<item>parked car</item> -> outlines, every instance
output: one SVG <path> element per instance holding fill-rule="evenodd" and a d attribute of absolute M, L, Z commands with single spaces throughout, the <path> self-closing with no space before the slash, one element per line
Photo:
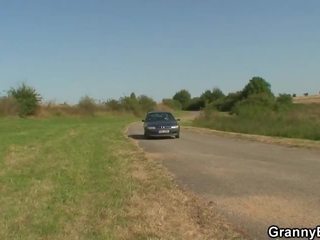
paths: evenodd
<path fill-rule="evenodd" d="M 181 120 L 179 119 L 175 119 L 175 117 L 169 112 L 148 112 L 144 120 L 142 120 L 144 123 L 144 135 L 146 138 L 155 137 L 171 137 L 180 138 L 180 126 L 177 122 Z"/>

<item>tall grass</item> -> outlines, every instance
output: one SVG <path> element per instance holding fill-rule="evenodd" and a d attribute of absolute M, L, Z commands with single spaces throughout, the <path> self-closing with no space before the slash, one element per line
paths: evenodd
<path fill-rule="evenodd" d="M 210 128 L 218 130 L 253 134 L 294 138 L 298 138 L 316 140 L 320 140 L 320 104 L 314 104 L 306 105 L 295 104 L 289 108 L 275 111 L 253 111 L 249 113 L 236 115 L 223 114 L 214 111 L 205 113 L 199 118 L 194 121 L 193 125 Z"/>
<path fill-rule="evenodd" d="M 4 97 L 0 97 L 0 116 L 7 116 L 18 115 L 19 111 L 19 107 L 17 101 L 12 97 L 6 96 Z"/>

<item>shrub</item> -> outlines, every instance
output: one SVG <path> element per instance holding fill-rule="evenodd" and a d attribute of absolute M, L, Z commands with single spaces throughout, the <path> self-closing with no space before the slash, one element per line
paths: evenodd
<path fill-rule="evenodd" d="M 224 98 L 218 101 L 217 102 L 217 103 L 212 106 L 215 106 L 219 111 L 228 112 L 226 111 L 231 111 L 238 101 L 239 102 L 241 99 L 241 92 L 236 92 L 234 93 L 230 93 Z"/>
<path fill-rule="evenodd" d="M 24 117 L 35 114 L 37 109 L 38 109 L 41 99 L 40 95 L 37 93 L 35 89 L 23 83 L 23 84 L 16 88 L 11 88 L 8 92 L 8 96 L 14 98 L 18 104 L 19 108 L 19 116 Z"/>
<path fill-rule="evenodd" d="M 105 107 L 106 105 L 107 110 L 114 111 L 120 111 L 122 110 L 122 106 L 119 101 L 118 101 L 114 99 L 110 99 L 105 102 Z"/>
<path fill-rule="evenodd" d="M 140 95 L 138 98 L 138 102 L 140 106 L 143 111 L 148 112 L 154 110 L 156 106 L 156 102 L 151 98 L 145 95 Z"/>
<path fill-rule="evenodd" d="M 134 93 L 132 93 L 129 97 L 127 96 L 120 98 L 120 100 L 119 101 L 122 107 L 125 111 L 131 112 L 135 115 L 137 116 L 141 116 L 142 112 L 142 110 L 136 97 Z"/>
<path fill-rule="evenodd" d="M 276 98 L 276 102 L 280 104 L 289 105 L 293 103 L 293 100 L 291 95 L 289 94 L 281 94 Z"/>
<path fill-rule="evenodd" d="M 78 107 L 83 114 L 91 115 L 93 116 L 95 112 L 96 108 L 96 104 L 94 99 L 88 96 L 84 96 L 79 100 Z"/>
<path fill-rule="evenodd" d="M 192 98 L 189 103 L 187 107 L 186 106 L 186 110 L 193 111 L 198 111 L 204 108 L 205 106 L 205 101 L 202 99 L 198 97 L 194 97 L 196 98 Z"/>
<path fill-rule="evenodd" d="M 275 101 L 274 97 L 270 95 L 267 93 L 261 93 L 259 94 L 255 94 L 248 97 L 248 98 L 236 103 L 232 110 L 232 113 L 236 113 L 238 115 L 246 116 L 250 117 L 254 117 L 263 115 L 268 114 L 272 111 Z"/>
<path fill-rule="evenodd" d="M 174 110 L 181 110 L 182 108 L 182 106 L 180 102 L 176 100 L 172 99 L 164 99 L 163 98 L 162 103 L 165 105 Z"/>

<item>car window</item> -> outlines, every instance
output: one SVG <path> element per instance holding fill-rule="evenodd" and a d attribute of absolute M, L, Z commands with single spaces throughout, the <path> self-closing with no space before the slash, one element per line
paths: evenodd
<path fill-rule="evenodd" d="M 147 115 L 146 120 L 146 121 L 150 122 L 161 121 L 173 121 L 175 120 L 172 114 L 170 113 L 151 113 Z"/>

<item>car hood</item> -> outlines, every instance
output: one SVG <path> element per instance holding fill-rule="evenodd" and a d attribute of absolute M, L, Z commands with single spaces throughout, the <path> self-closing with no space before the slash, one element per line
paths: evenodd
<path fill-rule="evenodd" d="M 156 121 L 158 122 L 146 122 L 146 125 L 149 126 L 156 126 L 154 127 L 161 126 L 172 126 L 177 125 L 179 124 L 175 121 L 158 121 L 160 122 Z"/>

